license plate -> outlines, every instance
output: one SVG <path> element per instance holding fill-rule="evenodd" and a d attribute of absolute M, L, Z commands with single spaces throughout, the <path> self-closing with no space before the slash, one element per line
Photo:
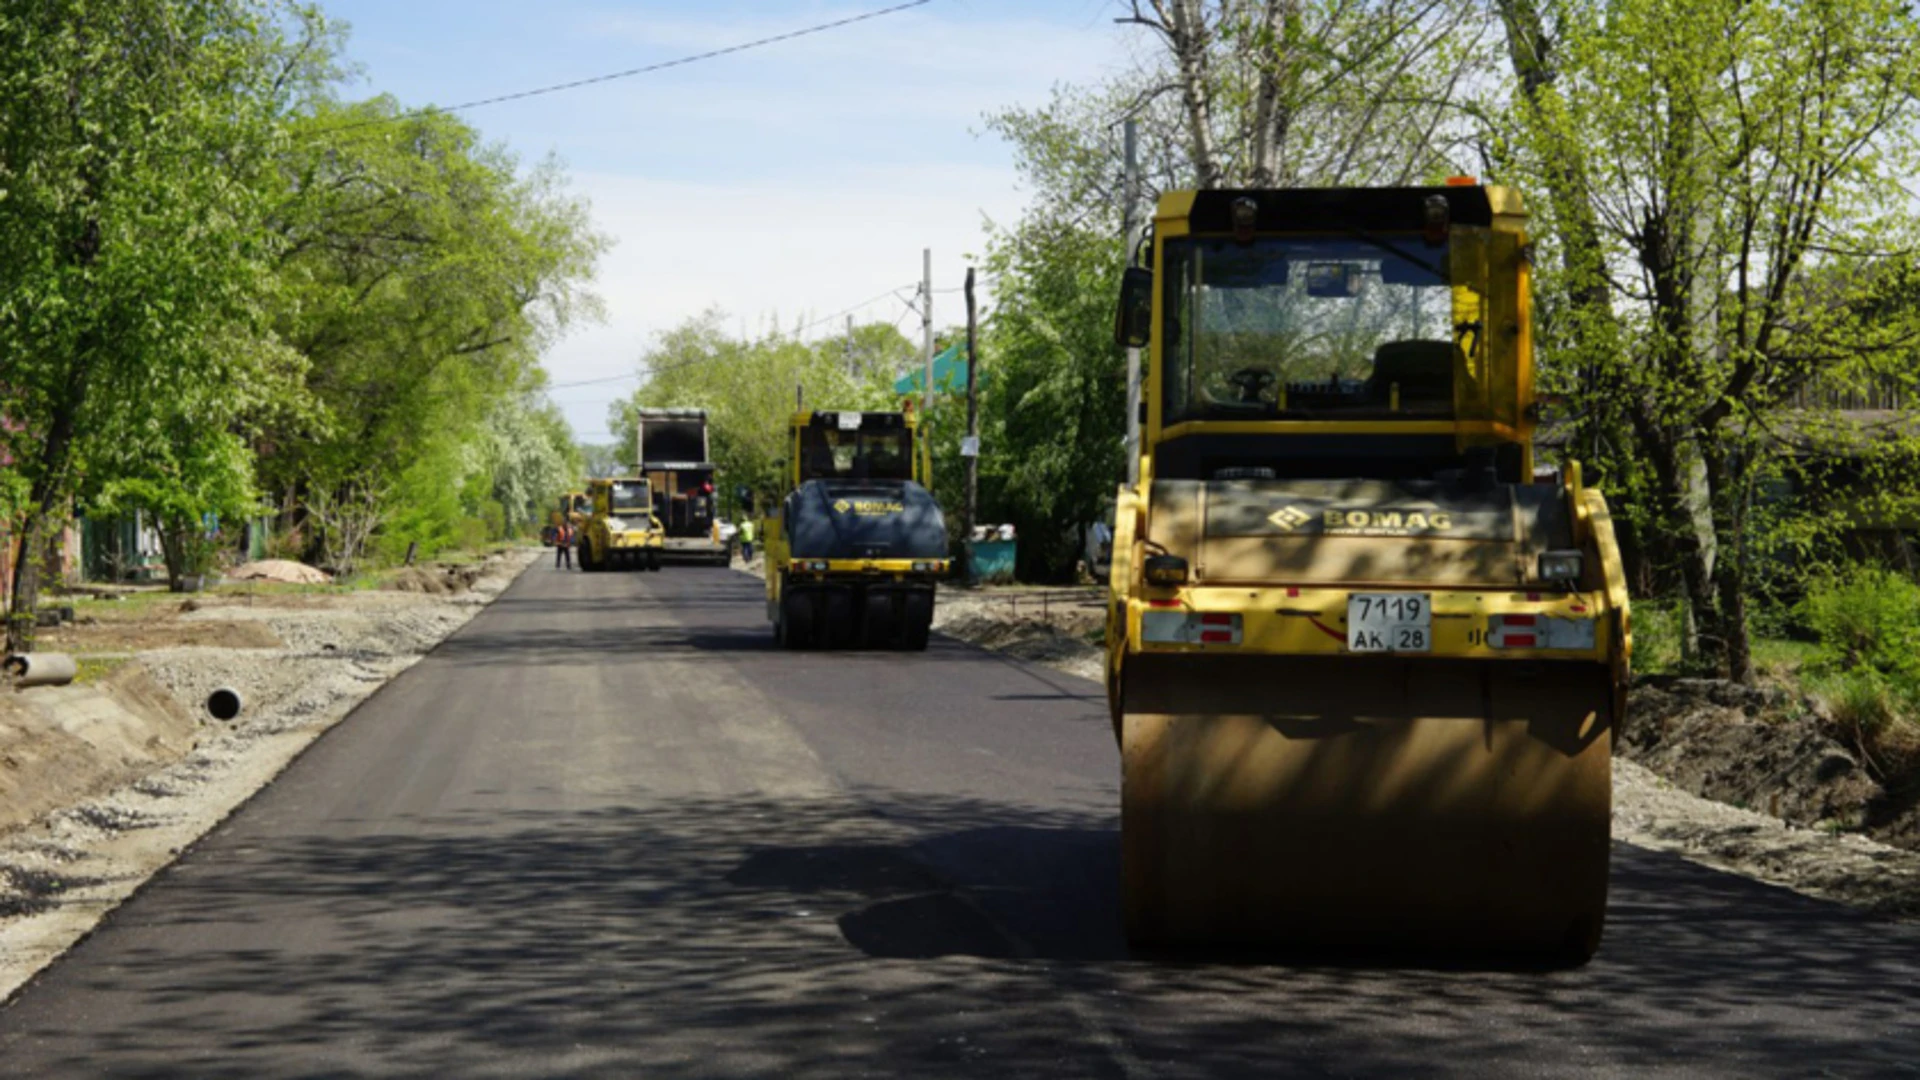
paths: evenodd
<path fill-rule="evenodd" d="M 1351 652 L 1430 652 L 1432 646 L 1430 597 L 1426 594 L 1402 593 L 1356 593 L 1349 596 L 1347 627 L 1347 646 Z"/>

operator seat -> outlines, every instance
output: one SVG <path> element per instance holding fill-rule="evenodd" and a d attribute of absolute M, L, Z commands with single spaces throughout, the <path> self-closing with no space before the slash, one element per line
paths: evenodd
<path fill-rule="evenodd" d="M 1372 374 L 1367 381 L 1367 393 L 1370 400 L 1385 407 L 1390 401 L 1392 385 L 1398 384 L 1401 409 L 1425 412 L 1450 411 L 1452 406 L 1455 346 L 1451 342 L 1427 340 L 1405 340 L 1381 344 L 1375 352 Z"/>

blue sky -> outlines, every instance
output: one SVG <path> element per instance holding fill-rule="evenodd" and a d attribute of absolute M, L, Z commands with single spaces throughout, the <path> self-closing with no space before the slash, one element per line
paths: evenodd
<path fill-rule="evenodd" d="M 555 385 L 631 373 L 652 335 L 716 305 L 744 332 L 824 316 L 919 278 L 922 247 L 933 248 L 936 323 L 958 320 L 958 287 L 969 254 L 980 251 L 985 220 L 1012 221 L 1024 203 L 1005 146 L 982 132 L 982 115 L 1005 105 L 1042 103 L 1054 84 L 1091 82 L 1129 65 L 1130 35 L 1112 23 L 1113 0 L 937 0 L 924 7 L 810 37 L 635 78 L 467 112 L 470 122 L 529 161 L 557 154 L 616 246 L 603 263 L 597 288 L 609 309 L 605 324 L 576 331 L 545 358 Z M 638 0 L 326 0 L 328 15 L 352 24 L 348 54 L 365 72 L 348 96 L 390 92 L 409 105 L 450 104 L 655 63 L 888 6 L 888 0 L 649 2 Z M 624 381 L 552 391 L 581 439 L 603 441 L 607 403 L 635 385 Z M 855 313 L 861 320 L 903 317 L 904 305 L 889 297 Z M 810 332 L 835 333 L 840 319 Z"/>

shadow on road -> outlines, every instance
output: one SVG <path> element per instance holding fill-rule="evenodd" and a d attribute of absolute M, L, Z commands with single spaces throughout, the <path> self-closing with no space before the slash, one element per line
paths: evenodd
<path fill-rule="evenodd" d="M 21 1070 L 136 1076 L 493 1075 L 503 1058 L 521 1063 L 511 1075 L 937 1076 L 1280 1075 L 1589 1075 L 1608 1066 L 1626 1075 L 1896 1075 L 1920 1058 L 1913 1017 L 1920 934 L 1660 856 L 1621 848 L 1608 941 L 1593 966 L 1569 973 L 1475 972 L 1129 959 L 1116 926 L 1117 835 L 1110 819 L 954 798 L 887 799 L 712 797 L 657 801 L 635 792 L 632 808 L 383 821 L 350 840 L 227 833 L 174 868 L 139 906 L 82 948 L 115 948 L 119 963 L 66 990 L 78 1012 L 36 993 L 0 1018 L 0 1046 Z M 101 1015 L 139 1018 L 106 1032 L 94 1027 Z"/>

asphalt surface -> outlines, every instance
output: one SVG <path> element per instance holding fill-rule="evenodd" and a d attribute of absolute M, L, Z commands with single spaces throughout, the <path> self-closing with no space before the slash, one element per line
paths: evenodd
<path fill-rule="evenodd" d="M 1596 962 L 1578 971 L 1449 970 L 1406 963 L 1347 965 L 1275 958 L 1130 959 L 1117 929 L 1116 759 L 1097 686 L 940 639 L 926 655 L 792 654 L 772 649 L 757 579 L 712 567 L 587 576 L 540 565 L 427 659 L 390 684 L 0 1012 L 0 1076 L 257 1077 L 292 1076 L 569 1077 L 1920 1076 L 1920 926 L 1887 923 L 1657 854 L 1618 848 L 1608 937 Z"/>

